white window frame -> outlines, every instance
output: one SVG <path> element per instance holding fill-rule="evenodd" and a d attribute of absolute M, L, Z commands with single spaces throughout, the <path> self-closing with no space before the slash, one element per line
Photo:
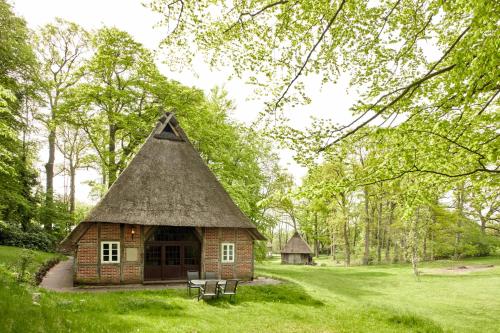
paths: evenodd
<path fill-rule="evenodd" d="M 120 263 L 120 242 L 118 241 L 101 241 L 101 263 L 104 264 L 113 264 Z M 112 260 L 112 247 L 113 243 L 117 245 L 117 260 L 115 261 Z M 104 246 L 105 244 L 109 245 L 109 260 L 105 261 L 104 258 Z"/>
<path fill-rule="evenodd" d="M 235 259 L 235 244 L 233 243 L 222 243 L 221 246 L 221 262 L 224 263 L 234 263 Z M 225 256 L 224 251 L 225 247 L 227 247 L 227 253 Z M 230 251 L 231 248 L 232 254 Z"/>

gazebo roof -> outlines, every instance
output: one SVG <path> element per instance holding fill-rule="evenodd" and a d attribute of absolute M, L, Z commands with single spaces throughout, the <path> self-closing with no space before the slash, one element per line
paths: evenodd
<path fill-rule="evenodd" d="M 313 253 L 309 246 L 302 238 L 297 231 L 296 231 L 285 246 L 281 253 L 302 254 L 311 254 Z"/>

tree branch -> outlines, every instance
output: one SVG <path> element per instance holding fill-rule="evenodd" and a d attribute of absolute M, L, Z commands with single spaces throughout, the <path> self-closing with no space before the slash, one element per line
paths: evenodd
<path fill-rule="evenodd" d="M 413 82 L 405 87 L 397 89 L 392 92 L 383 96 L 387 96 L 399 91 L 403 90 L 403 92 L 393 99 L 390 103 L 383 107 L 367 120 L 353 129 L 338 138 L 331 143 L 327 144 L 323 147 L 319 149 L 319 152 L 322 152 L 336 143 L 346 138 L 355 133 L 360 129 L 365 126 L 381 114 L 394 105 L 406 95 L 413 88 L 418 86 L 434 77 L 447 72 L 453 69 L 457 65 L 453 64 L 437 71 L 431 74 L 428 74 L 418 80 Z M 380 100 L 371 106 L 369 110 L 365 111 L 365 114 L 373 108 Z"/>
<path fill-rule="evenodd" d="M 382 108 L 367 120 L 353 129 L 332 142 L 327 144 L 318 151 L 321 152 L 338 142 L 353 134 L 376 118 L 381 114 L 391 107 L 408 94 L 412 95 L 419 86 L 426 81 L 436 76 L 452 70 L 457 65 L 454 64 L 434 72 L 438 65 L 445 60 L 445 59 L 470 29 L 469 25 L 445 52 L 438 61 L 436 61 L 426 74 L 420 79 L 403 88 L 397 89 L 380 97 L 369 109 L 365 111 L 363 115 L 367 114 L 371 110 L 376 106 L 385 98 L 397 92 L 402 91 L 399 95 L 388 104 Z"/>
<path fill-rule="evenodd" d="M 329 21 L 327 25 L 321 34 L 317 42 L 313 46 L 306 57 L 305 61 L 303 63 L 298 72 L 294 77 L 289 83 L 285 89 L 282 94 L 278 99 L 275 104 L 273 111 L 276 111 L 278 107 L 281 102 L 285 97 L 291 87 L 300 76 L 310 60 L 312 55 L 315 51 L 324 38 L 326 34 L 329 30 L 335 21 L 343 7 L 346 1 L 347 0 L 342 0 L 337 10 L 333 16 Z"/>
<path fill-rule="evenodd" d="M 249 12 L 241 12 L 237 20 L 230 26 L 225 30 L 224 29 L 224 34 L 228 32 L 234 28 L 239 23 L 243 24 L 243 17 L 248 16 L 252 18 L 271 8 L 276 6 L 279 5 L 285 4 L 289 2 L 289 0 L 282 0 L 271 3 L 270 3 L 265 6 L 259 10 L 253 13 Z"/>

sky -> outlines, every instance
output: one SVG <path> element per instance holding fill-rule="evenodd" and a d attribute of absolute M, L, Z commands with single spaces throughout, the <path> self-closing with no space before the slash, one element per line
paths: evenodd
<path fill-rule="evenodd" d="M 140 0 L 42 0 L 9 0 L 13 3 L 16 14 L 25 18 L 29 27 L 34 30 L 47 23 L 53 22 L 58 17 L 74 22 L 89 30 L 97 29 L 103 26 L 113 26 L 128 32 L 139 42 L 151 49 L 156 49 L 166 33 L 164 29 L 154 27 L 160 17 L 144 6 Z M 232 116 L 236 120 L 249 124 L 256 119 L 257 114 L 263 109 L 263 102 L 253 91 L 253 87 L 238 79 L 228 80 L 229 71 L 221 69 L 212 69 L 199 58 L 192 67 L 176 71 L 171 70 L 168 65 L 168 59 L 159 55 L 158 65 L 163 74 L 188 86 L 194 86 L 208 92 L 214 85 L 222 86 L 228 91 L 228 95 L 235 103 L 236 109 Z M 321 85 L 318 79 L 311 77 L 304 80 L 307 92 L 313 101 L 306 106 L 300 106 L 286 112 L 292 125 L 308 126 L 311 116 L 333 119 L 336 123 L 343 124 L 349 123 L 352 117 L 348 110 L 357 98 L 356 93 L 348 91 L 348 79 L 342 76 L 337 84 Z M 96 201 L 89 196 L 90 187 L 85 183 L 90 180 L 98 180 L 99 176 L 95 170 L 81 170 L 77 172 L 76 201 L 92 204 Z M 279 148 L 280 164 L 293 175 L 298 184 L 307 170 L 293 161 L 293 151 Z M 68 191 L 69 181 L 64 176 L 58 175 L 54 183 L 56 192 L 60 194 Z M 42 171 L 47 150 L 45 146 L 41 146 L 39 166 Z M 62 158 L 59 154 L 56 158 L 56 163 L 64 163 Z M 41 174 L 42 182 L 45 177 Z"/>

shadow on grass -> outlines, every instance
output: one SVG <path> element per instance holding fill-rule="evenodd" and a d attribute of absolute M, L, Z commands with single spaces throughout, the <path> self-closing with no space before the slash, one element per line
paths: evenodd
<path fill-rule="evenodd" d="M 346 271 L 335 272 L 335 274 L 346 276 L 361 278 L 362 278 L 385 277 L 394 275 L 396 274 L 391 273 L 376 271 L 354 271 L 344 270 Z M 331 273 L 331 270 L 328 272 Z"/>
<path fill-rule="evenodd" d="M 442 328 L 434 322 L 432 320 L 420 317 L 413 314 L 400 314 L 392 316 L 388 320 L 388 322 L 398 327 L 398 330 L 405 331 L 410 330 L 414 332 L 425 333 L 437 333 L 444 332 Z"/>
<path fill-rule="evenodd" d="M 186 312 L 185 307 L 175 303 L 168 299 L 163 300 L 151 298 L 130 298 L 124 299 L 117 304 L 117 313 L 122 314 L 143 312 L 160 311 L 162 316 L 178 316 L 182 315 Z"/>
<path fill-rule="evenodd" d="M 102 293 L 94 294 L 90 293 L 86 294 L 82 293 L 76 294 L 51 294 L 54 301 L 54 306 L 62 311 L 73 312 L 90 312 L 101 315 L 106 314 L 128 315 L 131 314 L 137 315 L 158 313 L 162 316 L 183 316 L 187 314 L 186 306 L 181 303 L 177 294 L 164 291 L 141 291 L 134 291 L 130 292 L 124 292 Z"/>
<path fill-rule="evenodd" d="M 230 301 L 228 296 L 224 296 L 214 299 L 205 300 L 206 303 L 213 306 L 222 307 L 236 306 L 247 303 L 276 303 L 300 305 L 316 307 L 323 306 L 323 302 L 312 297 L 299 285 L 292 283 L 284 283 L 279 285 L 243 287 L 239 288 L 235 300 Z"/>
<path fill-rule="evenodd" d="M 377 285 L 387 283 L 386 278 L 395 274 L 377 271 L 352 271 L 348 269 L 324 268 L 316 268 L 303 270 L 293 267 L 284 266 L 276 269 L 266 268 L 260 268 L 259 272 L 274 278 L 280 278 L 293 279 L 294 282 L 306 285 L 311 289 L 318 288 L 327 289 L 329 294 L 333 296 L 343 296 L 358 299 L 367 296 L 381 296 L 385 294 L 379 291 Z"/>

